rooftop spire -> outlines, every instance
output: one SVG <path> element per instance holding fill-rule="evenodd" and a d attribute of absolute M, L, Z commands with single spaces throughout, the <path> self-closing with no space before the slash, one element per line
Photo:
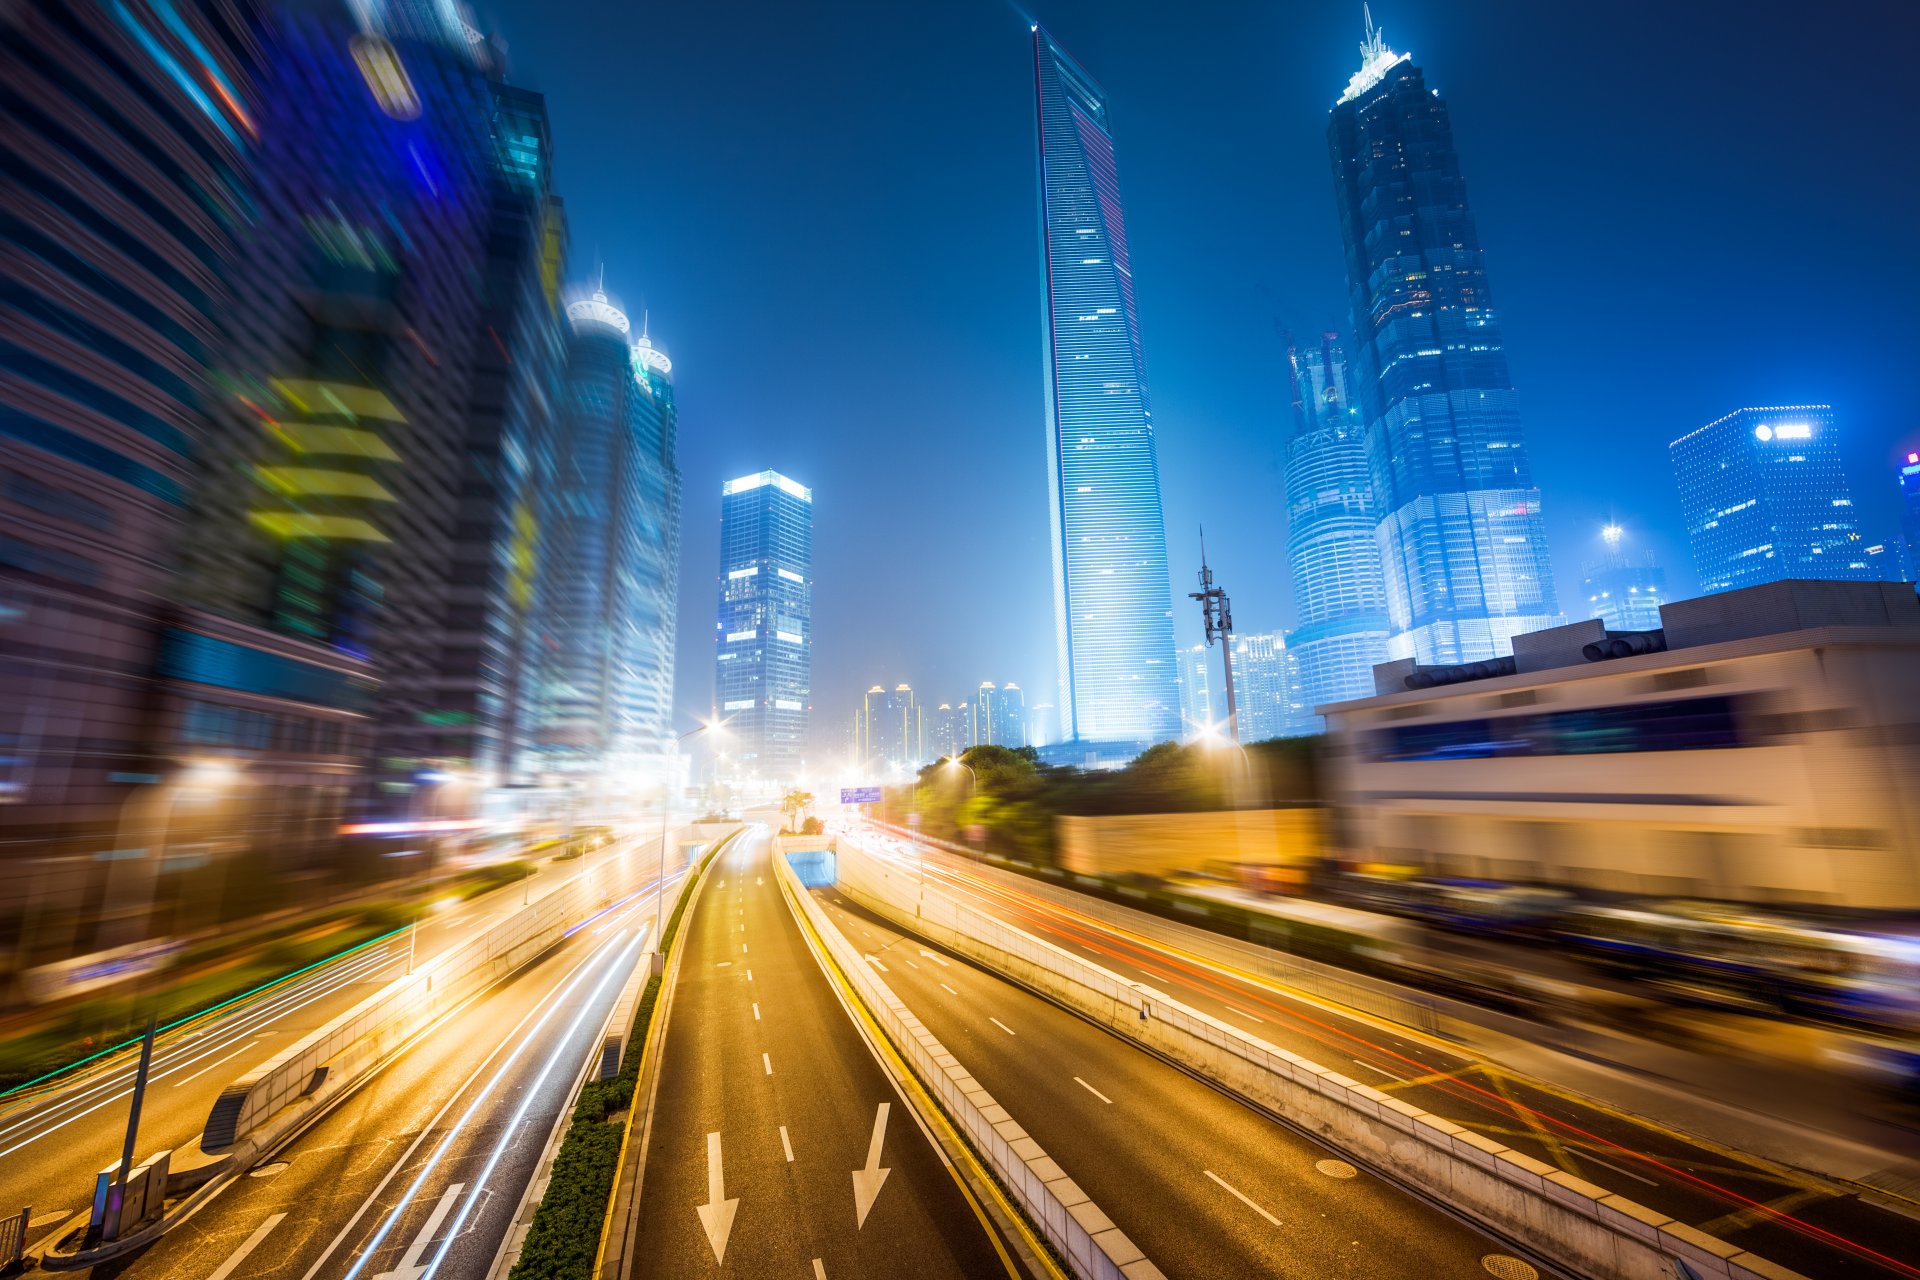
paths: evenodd
<path fill-rule="evenodd" d="M 1356 97 L 1379 82 L 1390 68 L 1409 56 L 1395 52 L 1385 44 L 1383 29 L 1376 27 L 1371 15 L 1369 3 L 1362 2 L 1365 37 L 1359 48 L 1362 58 L 1362 67 L 1351 79 L 1339 101 L 1344 103 Z"/>

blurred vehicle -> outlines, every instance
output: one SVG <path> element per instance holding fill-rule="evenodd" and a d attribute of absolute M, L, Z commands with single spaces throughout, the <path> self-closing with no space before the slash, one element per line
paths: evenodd
<path fill-rule="evenodd" d="M 1685 901 L 1655 901 L 1607 906 L 1582 906 L 1569 912 L 1560 934 L 1608 970 L 1655 987 L 1670 998 L 1703 1005 L 1920 1033 L 1920 936 L 1866 932 L 1716 904 Z"/>
<path fill-rule="evenodd" d="M 1564 889 L 1491 880 L 1418 876 L 1390 869 L 1355 872 L 1336 879 L 1332 889 L 1341 900 L 1355 906 L 1404 915 L 1459 932 L 1508 935 L 1548 933 L 1576 901 L 1574 894 Z"/>

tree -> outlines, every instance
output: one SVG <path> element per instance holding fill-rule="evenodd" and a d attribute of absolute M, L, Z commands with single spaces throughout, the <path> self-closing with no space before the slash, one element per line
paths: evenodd
<path fill-rule="evenodd" d="M 800 815 L 810 808 L 816 801 L 812 793 L 796 788 L 789 788 L 783 795 L 780 806 L 781 810 L 786 816 L 788 830 L 798 830 Z"/>

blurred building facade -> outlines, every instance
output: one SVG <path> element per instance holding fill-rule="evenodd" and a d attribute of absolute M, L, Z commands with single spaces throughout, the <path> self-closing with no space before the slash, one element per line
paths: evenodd
<path fill-rule="evenodd" d="M 1335 334 L 1328 333 L 1314 346 L 1288 348 L 1294 419 L 1286 456 L 1287 550 L 1299 625 L 1291 634 L 1288 650 L 1299 671 L 1302 698 L 1309 708 L 1366 695 L 1372 688 L 1372 666 L 1387 660 L 1389 629 L 1385 577 L 1374 532 L 1380 521 L 1367 459 L 1365 427 L 1349 393 L 1345 354 Z"/>
<path fill-rule="evenodd" d="M 1361 65 L 1332 110 L 1328 140 L 1347 267 L 1354 338 L 1354 383 L 1365 427 L 1391 630 L 1389 654 L 1429 663 L 1470 662 L 1507 654 L 1514 636 L 1559 621 L 1538 489 L 1532 479 L 1518 407 L 1445 103 L 1409 57 L 1391 50 L 1369 22 Z"/>
<path fill-rule="evenodd" d="M 1062 734 L 1092 743 L 1152 742 L 1177 736 L 1179 704 L 1167 555 L 1154 433 L 1106 93 L 1041 27 L 1033 28 L 1040 158 L 1042 247 L 1046 284 L 1045 402 Z"/>
<path fill-rule="evenodd" d="M 1410 868 L 1424 873 L 1560 885 L 1605 894 L 1696 897 L 1910 913 L 1920 901 L 1920 733 L 1920 602 L 1905 584 L 1784 580 L 1664 605 L 1655 637 L 1615 638 L 1596 619 L 1525 635 L 1505 662 L 1429 669 L 1401 660 L 1376 669 L 1377 696 L 1338 705 L 1329 712 L 1335 826 L 1344 857 L 1354 864 Z"/>
<path fill-rule="evenodd" d="M 1239 741 L 1252 742 L 1311 734 L 1320 730 L 1320 720 L 1313 712 L 1305 694 L 1301 669 L 1285 632 L 1234 635 L 1234 672 Z"/>
<path fill-rule="evenodd" d="M 930 716 L 928 745 L 931 753 L 942 756 L 957 756 L 976 744 L 974 729 L 974 705 L 971 699 L 964 699 L 956 703 L 940 703 Z"/>
<path fill-rule="evenodd" d="M 768 470 L 727 481 L 722 487 L 720 593 L 716 639 L 716 696 L 736 762 L 745 773 L 770 782 L 798 778 L 805 755 L 810 714 L 812 490 L 775 471 Z"/>
<path fill-rule="evenodd" d="M 633 375 L 641 393 L 634 453 L 635 499 L 626 534 L 631 552 L 630 608 L 624 620 L 625 673 L 621 715 L 628 753 L 639 767 L 650 770 L 653 761 L 665 762 L 677 751 L 673 726 L 683 485 L 677 459 L 677 411 L 669 356 L 652 341 L 644 315 L 641 336 L 633 348 Z"/>
<path fill-rule="evenodd" d="M 1700 588 L 1709 593 L 1789 579 L 1868 581 L 1891 577 L 1883 543 L 1880 555 L 1870 556 L 1841 462 L 1837 425 L 1830 405 L 1741 408 L 1673 441 L 1669 448 Z"/>

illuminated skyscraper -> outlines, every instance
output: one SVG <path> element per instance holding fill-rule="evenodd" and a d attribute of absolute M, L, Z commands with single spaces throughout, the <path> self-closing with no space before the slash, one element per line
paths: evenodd
<path fill-rule="evenodd" d="M 1287 649 L 1299 671 L 1300 695 L 1308 707 L 1373 695 L 1372 666 L 1386 661 L 1389 630 L 1385 579 L 1375 533 L 1379 520 L 1367 461 L 1364 429 L 1350 397 L 1345 356 L 1335 334 L 1328 333 L 1316 345 L 1288 350 L 1294 421 L 1287 452 L 1288 555 L 1300 623 Z"/>
<path fill-rule="evenodd" d="M 1277 632 L 1235 635 L 1232 639 L 1237 728 L 1240 742 L 1248 743 L 1320 732 L 1321 724 L 1306 701 L 1299 667 L 1286 634 Z"/>
<path fill-rule="evenodd" d="M 810 712 L 812 491 L 776 471 L 768 470 L 727 481 L 722 489 L 720 598 L 716 637 L 716 700 L 737 760 L 745 772 L 773 782 L 797 778 L 805 757 Z"/>
<path fill-rule="evenodd" d="M 1603 556 L 1586 566 L 1583 575 L 1583 594 L 1588 617 L 1601 620 L 1608 631 L 1651 631 L 1662 627 L 1659 609 L 1668 600 L 1664 570 L 1652 562 L 1651 554 L 1635 557 L 1625 548 L 1625 532 L 1619 524 L 1609 524 L 1602 530 Z"/>
<path fill-rule="evenodd" d="M 1902 526 L 1906 557 L 1905 571 L 1908 581 L 1920 581 L 1920 451 L 1908 451 L 1899 469 L 1898 475 L 1902 504 Z"/>
<path fill-rule="evenodd" d="M 632 353 L 634 379 L 641 394 L 637 407 L 633 476 L 636 497 L 627 533 L 632 551 L 625 624 L 628 629 L 621 711 L 630 751 L 641 757 L 657 757 L 672 749 L 679 553 L 681 533 L 681 478 L 677 463 L 677 414 L 669 358 L 651 339 L 643 319 L 643 332 Z"/>
<path fill-rule="evenodd" d="M 923 711 L 910 686 L 902 683 L 890 691 L 878 684 L 868 690 L 856 715 L 856 758 L 871 775 L 877 776 L 889 770 L 902 770 L 915 767 L 928 757 Z"/>
<path fill-rule="evenodd" d="M 1024 694 L 1017 685 L 1010 683 L 1000 687 L 991 682 L 984 682 L 976 692 L 973 717 L 976 743 L 1013 748 L 1027 746 L 1029 741 Z"/>
<path fill-rule="evenodd" d="M 973 706 L 972 700 L 962 700 L 957 703 L 941 703 L 930 716 L 928 748 L 931 753 L 942 756 L 957 756 L 975 744 Z"/>
<path fill-rule="evenodd" d="M 1674 441 L 1669 447 L 1702 594 L 1789 579 L 1870 581 L 1894 575 L 1871 561 L 1842 466 L 1836 425 L 1830 405 L 1738 409 Z"/>
<path fill-rule="evenodd" d="M 1162 740 L 1177 733 L 1179 708 L 1167 559 L 1154 435 L 1106 93 L 1037 25 L 1033 30 L 1037 94 L 1041 231 L 1046 284 L 1044 342 L 1049 490 L 1063 734 L 1093 743 Z"/>
<path fill-rule="evenodd" d="M 1177 663 L 1183 738 L 1192 737 L 1225 716 L 1224 698 L 1220 699 L 1220 708 L 1216 716 L 1212 692 L 1219 677 L 1212 670 L 1218 663 L 1217 651 L 1205 644 L 1196 644 L 1178 651 Z"/>
<path fill-rule="evenodd" d="M 1445 104 L 1407 55 L 1392 52 L 1369 21 L 1362 63 L 1331 112 L 1328 139 L 1347 266 L 1355 343 L 1353 371 L 1380 520 L 1375 533 L 1385 573 L 1392 656 L 1438 666 L 1507 655 L 1513 636 L 1559 622 L 1538 491 L 1533 485 L 1513 387 Z"/>

